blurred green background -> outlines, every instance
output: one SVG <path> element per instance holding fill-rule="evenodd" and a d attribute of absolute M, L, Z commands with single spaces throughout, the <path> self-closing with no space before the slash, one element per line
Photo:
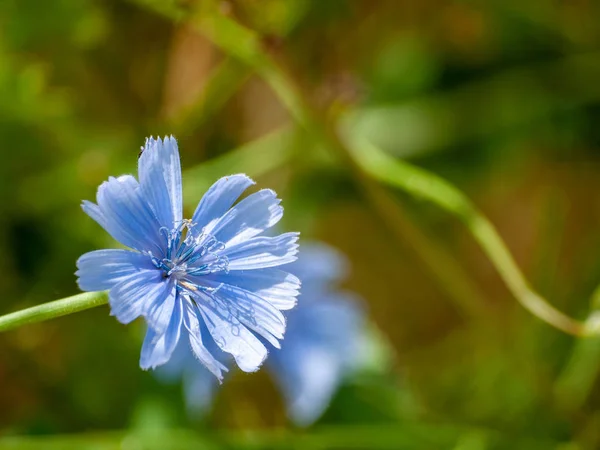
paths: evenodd
<path fill-rule="evenodd" d="M 493 222 L 532 285 L 556 307 L 581 320 L 600 304 L 593 294 L 600 279 L 600 14 L 600 3 L 592 1 L 446 1 L 238 0 L 234 1 L 0 0 L 0 288 L 1 314 L 78 293 L 74 275 L 76 258 L 86 251 L 113 245 L 105 233 L 79 209 L 81 199 L 94 199 L 97 186 L 110 175 L 135 172 L 139 149 L 147 135 L 173 134 L 180 142 L 187 209 L 192 209 L 206 188 L 221 175 L 244 171 L 278 192 L 286 208 L 285 229 L 300 230 L 304 239 L 321 239 L 348 254 L 353 274 L 343 285 L 364 297 L 373 327 L 370 363 L 345 382 L 322 419 L 307 430 L 297 430 L 286 421 L 282 402 L 266 373 L 236 374 L 221 389 L 211 414 L 201 420 L 186 416 L 180 386 L 164 386 L 138 367 L 142 323 L 122 327 L 103 307 L 1 334 L 0 348 L 0 449 L 9 448 L 166 448 L 555 449 L 600 449 L 600 340 L 572 338 L 544 324 L 520 307 L 464 227 L 441 209 L 367 178 L 350 161 L 342 143 L 365 137 L 388 154 L 434 172 L 460 187 Z"/>

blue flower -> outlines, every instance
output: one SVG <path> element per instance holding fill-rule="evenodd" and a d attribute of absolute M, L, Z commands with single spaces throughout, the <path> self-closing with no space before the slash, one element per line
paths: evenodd
<path fill-rule="evenodd" d="M 295 309 L 288 314 L 288 326 L 281 350 L 272 353 L 266 364 L 285 398 L 289 418 L 298 425 L 307 426 L 321 416 L 346 374 L 356 368 L 359 363 L 360 344 L 363 337 L 364 315 L 359 302 L 349 294 L 331 290 L 333 283 L 343 277 L 346 272 L 344 260 L 340 254 L 326 245 L 303 245 L 298 261 L 285 267 L 302 280 L 302 294 Z M 186 346 L 179 346 L 170 362 L 156 372 L 163 381 L 175 381 L 182 378 L 188 410 L 193 413 L 203 413 L 210 406 L 217 387 L 213 377 L 200 366 Z M 226 356 L 220 352 L 219 358 L 222 363 L 226 363 Z"/>
<path fill-rule="evenodd" d="M 190 220 L 183 219 L 181 171 L 177 143 L 172 136 L 163 140 L 148 138 L 139 159 L 138 182 L 131 174 L 110 179 L 98 187 L 97 204 L 84 200 L 82 209 L 106 230 L 112 237 L 131 250 L 117 249 L 98 250 L 82 255 L 77 262 L 79 287 L 85 291 L 108 290 L 111 313 L 123 324 L 142 316 L 148 324 L 139 362 L 142 369 L 154 368 L 167 362 L 179 342 L 187 341 L 195 357 L 220 380 L 227 369 L 207 347 L 212 340 L 216 348 L 231 355 L 242 370 L 248 372 L 256 371 L 268 355 L 264 340 L 278 349 L 286 327 L 282 311 L 294 307 L 300 283 L 297 277 L 275 267 L 296 260 L 298 233 L 287 233 L 274 237 L 260 235 L 280 220 L 284 211 L 275 193 L 266 189 L 253 193 L 234 205 L 242 193 L 255 182 L 241 174 L 221 178 L 204 195 Z"/>
<path fill-rule="evenodd" d="M 273 375 L 285 398 L 289 417 L 298 425 L 305 426 L 313 422 L 321 416 L 346 375 L 356 369 L 360 362 L 359 356 L 364 327 L 364 312 L 359 302 L 352 294 L 332 290 L 332 285 L 346 274 L 346 265 L 343 256 L 331 248 L 321 244 L 313 244 L 309 246 L 304 246 L 297 262 L 291 264 L 285 268 L 303 280 L 303 290 L 296 309 L 288 314 L 288 325 L 285 342 L 281 350 L 273 353 L 267 362 L 268 369 Z"/>

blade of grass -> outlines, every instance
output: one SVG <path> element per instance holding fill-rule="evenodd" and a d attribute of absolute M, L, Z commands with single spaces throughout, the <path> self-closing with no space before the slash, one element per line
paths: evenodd
<path fill-rule="evenodd" d="M 600 370 L 600 336 L 594 336 L 588 339 L 579 339 L 574 343 L 569 360 L 562 371 L 555 384 L 554 393 L 557 401 L 560 406 L 570 411 L 574 411 L 583 406 L 593 389 Z M 592 311 L 591 320 L 600 320 L 600 286 L 598 286 L 592 295 L 590 303 Z"/>
<path fill-rule="evenodd" d="M 251 73 L 247 68 L 232 58 L 227 58 L 211 72 L 204 88 L 197 99 L 168 121 L 172 129 L 171 133 L 177 136 L 182 135 L 186 135 L 194 129 L 203 125 L 220 110 L 231 97 L 248 79 Z"/>

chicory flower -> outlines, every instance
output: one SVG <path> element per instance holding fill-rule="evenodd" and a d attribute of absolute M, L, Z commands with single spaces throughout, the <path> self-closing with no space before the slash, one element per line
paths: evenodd
<path fill-rule="evenodd" d="M 284 210 L 273 190 L 263 189 L 235 203 L 243 192 L 255 182 L 241 174 L 220 178 L 203 196 L 191 219 L 183 219 L 181 170 L 177 144 L 172 136 L 164 139 L 147 139 L 139 158 L 137 181 L 131 174 L 110 179 L 98 187 L 96 203 L 83 201 L 82 209 L 114 238 L 129 249 L 111 249 L 92 251 L 80 257 L 76 264 L 79 287 L 85 291 L 108 290 L 111 314 L 124 324 L 143 316 L 148 326 L 141 353 L 140 364 L 142 369 L 155 368 L 169 361 L 178 343 L 186 341 L 195 358 L 220 380 L 227 369 L 208 348 L 214 343 L 214 348 L 231 355 L 242 370 L 248 372 L 257 371 L 267 356 L 266 341 L 278 349 L 287 324 L 281 311 L 294 307 L 300 283 L 297 277 L 276 267 L 296 260 L 298 233 L 287 233 L 272 237 L 261 235 L 281 219 Z"/>

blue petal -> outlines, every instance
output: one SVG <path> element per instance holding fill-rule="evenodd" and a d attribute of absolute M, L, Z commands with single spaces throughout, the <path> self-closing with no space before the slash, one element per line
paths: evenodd
<path fill-rule="evenodd" d="M 342 374 L 341 369 L 335 357 L 326 350 L 317 346 L 288 346 L 287 342 L 283 350 L 274 353 L 268 362 L 274 369 L 275 380 L 283 392 L 287 405 L 288 415 L 297 425 L 304 426 L 309 425 L 321 416 L 327 407 L 340 383 Z M 279 359 L 274 355 L 278 353 L 283 353 Z"/>
<path fill-rule="evenodd" d="M 288 310 L 292 308 L 296 305 L 296 297 L 299 293 L 300 281 L 295 275 L 275 268 L 267 268 L 245 271 L 232 271 L 228 273 L 216 273 L 205 276 L 204 280 L 218 284 L 222 283 L 239 287 L 252 292 L 264 299 L 280 310 Z"/>
<path fill-rule="evenodd" d="M 252 333 L 237 319 L 233 316 L 227 306 L 220 304 L 205 294 L 199 291 L 197 294 L 198 300 L 197 305 L 206 326 L 218 347 L 223 351 L 232 355 L 240 369 L 246 372 L 254 372 L 261 366 L 267 355 L 267 349 L 257 337 Z"/>
<path fill-rule="evenodd" d="M 157 369 L 154 374 L 163 382 L 170 383 L 178 382 L 183 379 L 185 398 L 188 409 L 191 414 L 201 414 L 205 412 L 212 402 L 215 391 L 218 384 L 215 378 L 203 363 L 196 358 L 190 347 L 188 340 L 181 339 L 178 343 L 168 362 Z M 201 335 L 203 342 L 206 342 L 208 352 L 214 355 L 225 356 L 210 337 L 205 327 L 202 327 Z"/>
<path fill-rule="evenodd" d="M 148 328 L 141 351 L 140 366 L 143 370 L 153 369 L 168 362 L 175 349 L 180 338 L 182 319 L 182 300 L 177 298 L 167 327 L 161 334 L 157 333 L 150 327 Z"/>
<path fill-rule="evenodd" d="M 283 315 L 277 308 L 267 301 L 256 294 L 234 286 L 207 281 L 205 284 L 207 287 L 216 288 L 216 292 L 208 294 L 216 301 L 211 302 L 219 307 L 226 309 L 228 313 L 228 319 L 238 321 L 251 330 L 259 334 L 275 347 L 279 349 L 280 345 L 278 339 L 282 339 L 285 331 L 285 319 Z"/>
<path fill-rule="evenodd" d="M 98 291 L 110 289 L 125 278 L 145 270 L 149 271 L 155 270 L 148 256 L 139 253 L 126 250 L 115 249 L 93 251 L 85 254 L 80 257 L 77 262 L 78 271 L 75 273 L 79 278 L 77 281 L 81 290 L 86 291 Z"/>
<path fill-rule="evenodd" d="M 223 372 L 229 371 L 222 363 L 218 361 L 212 353 L 208 350 L 204 344 L 198 316 L 199 313 L 197 308 L 191 300 L 187 299 L 185 303 L 184 320 L 184 324 L 189 333 L 189 341 L 193 353 L 200 362 L 212 373 L 216 376 L 219 381 L 222 381 L 223 377 Z"/>
<path fill-rule="evenodd" d="M 104 216 L 98 205 L 94 203 L 87 200 L 83 200 L 81 206 L 84 212 L 87 214 L 103 228 L 108 231 L 109 224 L 107 224 Z M 114 238 L 118 241 L 120 239 Z M 111 235 L 113 233 L 109 232 Z"/>
<path fill-rule="evenodd" d="M 298 259 L 286 267 L 286 269 L 300 278 L 303 282 L 304 287 L 313 291 L 326 289 L 332 283 L 345 277 L 348 273 L 348 266 L 347 261 L 342 253 L 330 246 L 320 243 L 304 243 L 298 255 Z"/>
<path fill-rule="evenodd" d="M 159 334 L 163 332 L 169 324 L 171 317 L 174 312 L 174 308 L 177 300 L 177 296 L 175 284 L 176 280 L 173 278 L 169 278 L 166 282 L 167 285 L 165 289 L 153 298 L 149 296 L 147 299 L 148 304 L 147 305 L 144 312 L 144 316 L 149 326 L 155 330 Z"/>
<path fill-rule="evenodd" d="M 187 339 L 182 339 L 180 338 L 168 362 L 157 368 L 154 372 L 155 377 L 164 383 L 175 384 L 181 380 L 182 375 L 190 364 L 196 361 L 193 356 Z M 178 301 L 182 302 L 187 301 L 181 298 Z M 181 308 L 184 308 L 182 304 Z"/>
<path fill-rule="evenodd" d="M 111 177 L 107 182 L 102 183 L 98 189 L 97 198 L 98 206 L 88 201 L 82 204 L 83 210 L 95 220 L 116 240 L 129 247 L 139 250 L 156 250 L 160 252 L 162 239 L 159 234 L 160 225 L 150 207 L 141 194 L 138 183 L 133 177 L 127 175 L 116 178 Z"/>
<path fill-rule="evenodd" d="M 245 175 L 241 174 L 237 174 L 224 177 L 215 182 L 205 194 L 198 205 L 191 221 L 197 224 L 201 228 L 211 229 L 215 221 L 222 217 L 232 206 L 234 203 L 247 188 L 255 182 Z"/>
<path fill-rule="evenodd" d="M 159 270 L 139 272 L 115 285 L 109 292 L 109 301 L 111 308 L 111 315 L 115 316 L 122 323 L 126 324 L 136 319 L 137 317 L 146 315 L 150 307 L 154 302 L 167 297 L 174 288 L 173 284 L 166 281 Z M 157 328 L 155 323 L 151 326 Z"/>
<path fill-rule="evenodd" d="M 229 259 L 228 269 L 231 271 L 257 269 L 272 267 L 277 266 L 295 261 L 298 247 L 297 241 L 299 233 L 286 233 L 275 237 L 256 237 L 224 249 L 222 254 Z"/>
<path fill-rule="evenodd" d="M 298 425 L 308 425 L 319 417 L 327 406 L 346 373 L 353 368 L 357 362 L 357 354 L 363 326 L 363 311 L 351 297 L 341 294 L 305 299 L 300 297 L 299 308 L 289 313 L 285 344 L 281 351 L 274 352 L 267 362 L 286 398 L 289 415 Z"/>
<path fill-rule="evenodd" d="M 264 189 L 247 197 L 225 213 L 219 220 L 215 222 L 213 227 L 207 227 L 206 232 L 211 234 L 227 246 L 232 246 L 251 238 L 257 235 L 276 224 L 281 218 L 283 214 L 283 208 L 279 205 L 280 201 L 273 190 Z"/>
<path fill-rule="evenodd" d="M 301 300 L 305 303 L 297 311 L 296 317 L 290 317 L 293 339 L 297 338 L 302 339 L 308 338 L 317 341 L 322 345 L 331 347 L 333 352 L 337 354 L 339 358 L 345 361 L 352 359 L 363 324 L 364 311 L 353 295 L 342 293 L 328 294 L 323 296 L 308 298 L 304 301 L 304 295 Z M 307 333 L 305 329 L 307 323 L 311 323 L 311 330 Z"/>
<path fill-rule="evenodd" d="M 143 195 L 151 206 L 159 222 L 170 230 L 173 224 L 182 220 L 182 189 L 180 159 L 176 140 L 172 137 L 165 137 L 164 142 L 160 138 L 156 140 L 152 138 L 147 139 L 138 163 L 138 174 Z"/>

